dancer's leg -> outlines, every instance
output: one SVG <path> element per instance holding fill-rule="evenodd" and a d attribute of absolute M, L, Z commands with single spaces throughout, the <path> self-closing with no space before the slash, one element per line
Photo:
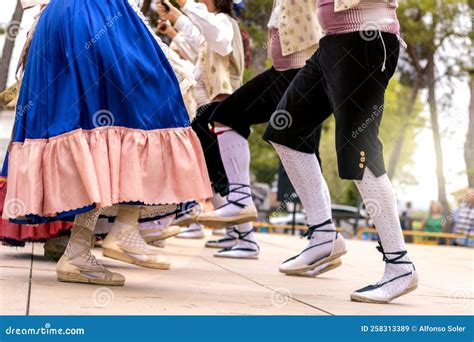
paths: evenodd
<path fill-rule="evenodd" d="M 198 220 L 202 223 L 211 227 L 218 228 L 226 227 L 230 225 L 256 220 L 257 216 L 257 212 L 252 199 L 250 184 L 250 152 L 247 140 L 238 133 L 228 127 L 216 127 L 215 131 L 218 137 L 220 153 L 227 177 L 229 181 L 229 192 L 226 204 L 212 212 L 201 214 Z"/>
<path fill-rule="evenodd" d="M 202 225 L 196 222 L 192 222 L 189 226 L 181 227 L 180 233 L 176 236 L 177 238 L 186 239 L 202 239 L 206 236 L 205 235 L 204 229 Z"/>
<path fill-rule="evenodd" d="M 228 182 L 222 160 L 220 154 L 217 137 L 209 128 L 210 118 L 214 110 L 219 104 L 218 102 L 214 102 L 199 108 L 195 117 L 192 123 L 192 127 L 199 139 L 203 150 L 209 175 L 214 191 L 218 193 L 226 193 L 228 190 Z"/>
<path fill-rule="evenodd" d="M 308 234 L 309 242 L 306 248 L 298 255 L 286 261 L 280 266 L 280 270 L 285 273 L 296 273 L 313 269 L 320 265 L 336 258 L 345 253 L 345 245 L 341 236 L 337 234 L 335 226 L 332 221 L 331 204 L 328 194 L 327 184 L 322 176 L 321 169 L 317 158 L 314 153 L 303 153 L 275 143 L 272 143 L 278 153 L 288 175 L 293 185 L 301 200 L 306 212 L 309 229 Z M 336 239 L 337 243 L 333 243 Z"/>
<path fill-rule="evenodd" d="M 215 129 L 218 139 L 220 152 L 226 173 L 229 180 L 229 194 L 227 198 L 228 205 L 216 210 L 215 215 L 226 217 L 233 216 L 238 216 L 242 209 L 246 207 L 254 208 L 254 204 L 252 199 L 250 185 L 250 148 L 247 140 L 238 133 L 229 127 L 222 126 Z"/>
<path fill-rule="evenodd" d="M 204 229 L 200 224 L 195 221 L 203 209 L 202 205 L 194 201 L 190 201 L 181 205 L 175 219 L 172 223 L 172 225 L 177 225 L 181 227 L 180 232 L 176 237 L 186 239 L 200 239 L 205 237 Z"/>
<path fill-rule="evenodd" d="M 58 263 L 57 268 L 57 274 L 58 280 L 68 282 L 75 282 L 105 285 L 116 285 L 120 286 L 124 285 L 125 279 L 122 275 L 108 271 L 104 266 L 100 265 L 91 253 L 92 245 L 92 239 L 95 226 L 100 213 L 100 210 L 92 210 L 92 211 L 82 214 L 76 216 L 74 225 L 71 229 L 71 236 L 65 252 Z"/>
<path fill-rule="evenodd" d="M 168 217 L 153 221 L 147 222 L 143 222 L 139 224 L 139 230 L 141 235 L 148 244 L 151 244 L 157 241 L 164 240 L 177 235 L 180 231 L 180 227 L 176 226 L 170 225 L 174 218 L 172 217 Z"/>
<path fill-rule="evenodd" d="M 396 198 L 391 182 L 386 174 L 377 178 L 368 167 L 364 173 L 362 180 L 355 182 L 364 202 L 377 230 L 381 243 L 379 250 L 384 256 L 384 261 L 386 261 L 385 271 L 382 278 L 377 284 L 358 290 L 352 294 L 351 298 L 357 301 L 386 303 L 403 294 L 411 291 L 417 287 L 418 277 L 413 264 L 409 258 L 407 253 L 399 219 Z"/>
<path fill-rule="evenodd" d="M 277 130 L 269 126 L 265 134 L 265 139 L 301 152 L 311 152 L 308 142 L 312 142 L 313 130 L 322 124 L 325 118 L 325 106 L 329 113 L 334 109 L 336 121 L 336 147 L 338 158 L 339 173 L 342 179 L 357 180 L 357 185 L 368 207 L 372 206 L 375 201 L 386 213 L 374 221 L 381 233 L 382 244 L 388 243 L 388 246 L 379 247 L 388 265 L 386 274 L 381 282 L 357 291 L 350 297 L 354 300 L 381 303 L 387 303 L 417 287 L 417 274 L 407 256 L 400 233 L 398 221 L 393 191 L 385 174 L 382 145 L 377 137 L 382 117 L 385 89 L 396 68 L 398 58 L 399 42 L 395 34 L 380 33 L 378 38 L 370 42 L 364 41 L 359 32 L 339 35 L 328 35 L 321 42 L 320 49 L 308 62 L 293 83 L 299 91 L 290 91 L 286 93 L 279 107 L 292 115 L 293 125 L 285 130 Z M 360 56 L 361 63 L 353 63 L 346 59 L 348 48 L 353 55 Z M 305 101 L 319 107 L 314 116 L 308 114 L 308 108 L 305 108 Z M 388 248 L 395 248 L 400 250 L 388 250 Z"/>
<path fill-rule="evenodd" d="M 290 274 L 288 275 L 293 276 L 297 276 L 304 277 L 315 278 L 323 274 L 341 266 L 342 262 L 341 258 L 338 258 L 323 264 L 319 266 L 312 270 L 300 273 Z"/>
<path fill-rule="evenodd" d="M 341 235 L 337 233 L 332 220 L 330 197 L 325 180 L 322 176 L 321 169 L 316 153 L 318 152 L 322 124 L 331 113 L 332 109 L 322 81 L 322 76 L 319 64 L 319 53 L 317 52 L 300 71 L 282 98 L 275 113 L 275 119 L 270 122 L 263 138 L 272 142 L 278 153 L 289 177 L 305 208 L 309 229 L 307 235 L 309 239 L 309 244 L 300 254 L 293 257 L 281 264 L 280 271 L 286 273 L 299 273 L 312 270 L 339 257 L 345 253 L 345 244 Z M 288 123 L 282 127 L 278 122 L 283 120 Z"/>
<path fill-rule="evenodd" d="M 214 112 L 212 118 L 215 124 L 215 131 L 218 139 L 220 153 L 227 177 L 229 181 L 229 193 L 226 204 L 213 212 L 203 214 L 199 217 L 199 221 L 211 227 L 218 228 L 253 221 L 258 217 L 251 195 L 250 186 L 250 152 L 247 140 L 250 134 L 250 127 L 255 124 L 269 121 L 282 95 L 296 74 L 298 70 L 291 70 L 279 72 L 272 68 L 248 82 L 218 106 Z"/>
<path fill-rule="evenodd" d="M 201 213 L 203 209 L 201 204 L 200 204 L 195 201 L 189 201 L 178 206 L 177 213 L 175 218 L 170 225 L 174 226 L 174 225 L 182 227 L 187 227 L 196 221 L 197 218 Z"/>
<path fill-rule="evenodd" d="M 140 234 L 138 226 L 138 222 L 141 206 L 124 205 L 120 205 L 117 217 L 111 231 L 103 242 L 103 248 L 104 256 L 123 261 L 129 263 L 145 267 L 163 269 L 170 269 L 170 262 L 165 258 L 156 254 L 147 244 Z"/>
<path fill-rule="evenodd" d="M 211 248 L 221 248 L 219 249 L 234 247 L 238 242 L 238 233 L 235 226 L 225 227 L 225 234 L 223 238 L 215 240 L 210 240 L 206 242 L 206 247 Z M 219 194 L 215 193 L 211 200 L 214 208 L 216 209 L 226 204 L 227 203 L 226 199 Z"/>
<path fill-rule="evenodd" d="M 233 258 L 240 259 L 257 259 L 260 251 L 260 249 L 256 241 L 253 227 L 252 223 L 248 222 L 239 225 L 235 231 L 238 234 L 239 240 L 238 244 L 232 247 L 226 248 L 219 251 L 214 254 L 215 257 Z"/>

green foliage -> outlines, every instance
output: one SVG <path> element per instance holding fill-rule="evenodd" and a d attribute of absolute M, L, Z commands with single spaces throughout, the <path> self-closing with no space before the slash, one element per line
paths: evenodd
<path fill-rule="evenodd" d="M 408 50 L 401 63 L 402 80 L 408 84 L 417 81 L 422 89 L 426 87 L 429 80 L 425 78 L 425 70 L 431 61 L 435 60 L 444 70 L 437 70 L 443 75 L 456 77 L 465 74 L 467 69 L 472 66 L 472 56 L 464 53 L 453 53 L 453 51 L 470 51 L 472 32 L 472 11 L 466 0 L 445 0 L 441 1 L 433 0 L 406 0 L 400 2 L 398 13 L 402 35 L 408 46 Z M 418 72 L 418 78 L 412 76 Z"/>
<path fill-rule="evenodd" d="M 262 124 L 260 125 L 256 125 L 252 127 L 252 133 L 249 139 L 249 143 L 251 151 L 251 171 L 258 181 L 271 184 L 276 178 L 278 174 L 279 162 L 278 156 L 273 147 L 262 139 L 263 134 L 267 125 L 268 124 Z"/>

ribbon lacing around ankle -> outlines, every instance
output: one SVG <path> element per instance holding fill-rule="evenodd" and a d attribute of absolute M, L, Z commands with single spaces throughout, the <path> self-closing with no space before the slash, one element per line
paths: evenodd
<path fill-rule="evenodd" d="M 179 204 L 176 211 L 175 210 L 176 216 L 176 218 L 179 218 L 184 216 L 193 210 L 198 204 L 196 201 L 190 201 L 192 202 L 188 202 L 180 204 Z"/>
<path fill-rule="evenodd" d="M 379 252 L 382 253 L 383 257 L 383 261 L 387 263 L 388 264 L 414 264 L 410 261 L 401 261 L 402 258 L 407 255 L 407 250 L 395 252 L 385 252 L 382 245 L 380 240 L 378 241 L 379 245 L 379 246 L 376 247 Z M 395 257 L 391 258 L 388 257 L 388 255 L 395 255 Z"/>
<path fill-rule="evenodd" d="M 228 242 L 234 241 L 239 239 L 239 233 L 235 227 L 231 228 L 228 229 L 230 230 L 226 233 L 225 237 L 217 240 L 210 240 L 213 242 L 223 243 Z M 236 232 L 236 236 L 232 235 Z"/>
<path fill-rule="evenodd" d="M 87 262 L 89 262 L 94 266 L 102 266 L 97 260 L 93 254 L 89 251 L 84 257 L 85 258 Z"/>
<path fill-rule="evenodd" d="M 334 229 L 319 229 L 325 226 L 333 223 L 332 219 L 328 219 L 328 220 L 322 223 L 317 225 L 309 226 L 307 231 L 302 234 L 302 238 L 308 237 L 307 238 L 310 240 L 312 236 L 316 231 L 319 232 L 338 232 Z"/>
<path fill-rule="evenodd" d="M 251 188 L 249 185 L 237 183 L 229 183 L 229 196 L 231 193 L 235 193 L 243 195 L 242 197 L 237 200 L 231 200 L 227 199 L 227 203 L 218 208 L 219 209 L 220 209 L 229 205 L 232 204 L 239 207 L 243 209 L 247 206 L 239 202 L 243 200 L 252 197 L 251 193 L 242 191 L 242 189 Z M 232 186 L 236 186 L 236 187 L 232 189 Z"/>
<path fill-rule="evenodd" d="M 407 251 L 389 252 L 385 252 L 382 245 L 380 240 L 378 240 L 379 246 L 376 247 L 379 252 L 383 254 L 383 261 L 389 264 L 411 264 L 414 270 L 397 276 L 384 282 L 380 282 L 374 285 L 370 285 L 355 291 L 360 293 L 374 290 L 380 288 L 385 285 L 393 282 L 399 279 L 412 275 L 415 268 L 414 264 L 409 261 L 400 261 L 400 259 L 404 257 L 407 253 Z M 396 257 L 389 259 L 388 255 L 396 255 Z"/>
<path fill-rule="evenodd" d="M 260 249 L 260 248 L 256 242 L 245 238 L 250 234 L 255 231 L 253 229 L 248 231 L 244 233 L 241 233 L 238 229 L 234 228 L 234 233 L 235 231 L 238 236 L 239 241 L 244 241 L 255 245 L 257 249 L 237 247 L 236 246 L 232 247 L 224 248 L 221 252 L 233 251 L 237 250 L 242 251 L 248 251 L 252 252 L 261 250 Z"/>

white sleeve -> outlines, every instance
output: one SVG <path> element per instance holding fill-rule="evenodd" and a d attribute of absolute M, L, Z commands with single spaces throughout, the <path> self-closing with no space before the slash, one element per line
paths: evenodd
<path fill-rule="evenodd" d="M 226 56 L 232 52 L 232 43 L 234 36 L 233 25 L 229 18 L 223 13 L 216 14 L 208 12 L 206 5 L 201 3 L 197 3 L 192 0 L 187 0 L 185 4 L 182 8 L 183 11 L 200 31 L 204 37 L 211 49 L 222 56 Z"/>
<path fill-rule="evenodd" d="M 178 32 L 178 34 L 173 38 L 172 43 L 173 44 L 169 46 L 175 47 L 179 54 L 181 54 L 184 58 L 193 63 L 196 63 L 198 56 L 198 51 L 197 51 L 188 43 L 183 34 L 184 33 Z"/>
<path fill-rule="evenodd" d="M 197 52 L 199 51 L 203 37 L 200 30 L 193 23 L 186 15 L 180 15 L 174 25 L 177 31 L 182 34 L 189 46 Z"/>
<path fill-rule="evenodd" d="M 24 10 L 35 6 L 39 4 L 42 5 L 47 5 L 49 2 L 49 0 L 21 0 L 21 3 L 22 7 Z"/>

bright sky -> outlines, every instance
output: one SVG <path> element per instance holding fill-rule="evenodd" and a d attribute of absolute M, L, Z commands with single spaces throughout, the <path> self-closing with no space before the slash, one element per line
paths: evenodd
<path fill-rule="evenodd" d="M 444 134 L 442 142 L 443 146 L 446 183 L 448 193 L 452 192 L 467 186 L 467 181 L 463 154 L 464 142 L 467 130 L 470 91 L 467 83 L 458 82 L 453 99 L 453 104 L 448 113 L 440 111 L 440 125 L 443 130 L 449 128 L 449 132 L 455 132 L 455 134 Z M 400 202 L 413 201 L 415 208 L 426 209 L 430 201 L 437 198 L 436 164 L 431 129 L 427 127 L 420 130 L 416 138 L 417 147 L 413 157 L 414 165 L 409 169 L 418 181 L 418 185 L 401 188 L 395 184 Z M 18 60 L 27 33 L 37 9 L 32 9 L 25 12 L 19 36 L 15 49 L 13 62 Z M 17 0 L 2 0 L 0 7 L 0 24 L 6 23 L 10 20 Z M 9 79 L 11 84 L 14 80 L 13 69 Z M 426 107 L 423 115 L 429 118 L 428 108 Z M 0 49 L 3 48 L 4 41 L 0 39 Z"/>

